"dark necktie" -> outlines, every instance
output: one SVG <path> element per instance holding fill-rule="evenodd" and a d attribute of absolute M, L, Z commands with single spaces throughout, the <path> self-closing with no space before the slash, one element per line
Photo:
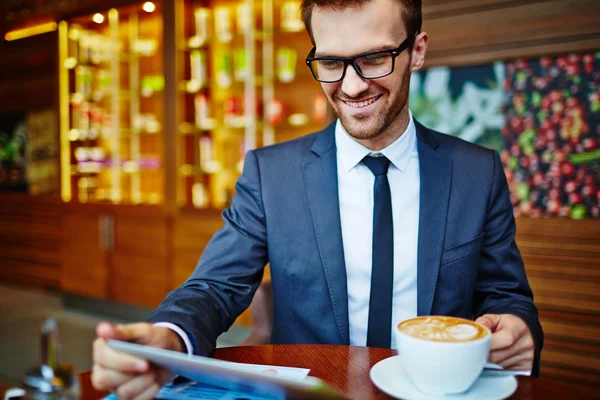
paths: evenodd
<path fill-rule="evenodd" d="M 390 162 L 385 156 L 375 157 L 367 156 L 362 161 L 371 171 L 375 175 L 374 192 L 373 231 L 372 268 L 367 339 L 367 346 L 387 348 L 391 347 L 391 333 L 393 282 L 393 222 L 391 196 L 387 173 Z"/>

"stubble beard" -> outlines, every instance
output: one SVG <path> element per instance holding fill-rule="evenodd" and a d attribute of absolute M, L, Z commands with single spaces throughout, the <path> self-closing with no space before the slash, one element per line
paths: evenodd
<path fill-rule="evenodd" d="M 392 121 L 390 117 L 389 113 L 376 115 L 371 117 L 352 117 L 339 112 L 336 109 L 336 113 L 342 125 L 348 134 L 355 139 L 360 140 L 371 140 L 377 137 L 389 127 Z M 372 122 L 367 120 L 372 119 Z"/>
<path fill-rule="evenodd" d="M 372 140 L 378 137 L 384 133 L 400 115 L 403 109 L 407 106 L 410 81 L 410 71 L 404 74 L 399 90 L 399 95 L 391 105 L 390 107 L 381 111 L 376 115 L 370 116 L 361 116 L 353 117 L 339 111 L 338 107 L 334 106 L 333 108 L 342 125 L 348 134 L 353 138 L 357 140 Z M 382 101 L 385 99 L 380 99 L 377 101 Z"/>

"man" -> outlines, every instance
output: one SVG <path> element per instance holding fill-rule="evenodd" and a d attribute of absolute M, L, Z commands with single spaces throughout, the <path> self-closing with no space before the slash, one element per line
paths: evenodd
<path fill-rule="evenodd" d="M 324 131 L 289 142 L 249 152 L 230 208 L 222 214 L 226 225 L 211 239 L 190 279 L 167 297 L 146 323 L 123 326 L 99 325 L 94 350 L 93 384 L 98 388 L 112 390 L 123 398 L 149 399 L 166 377 L 151 369 L 146 361 L 110 349 L 104 340 L 114 338 L 175 350 L 207 355 L 213 351 L 217 338 L 250 303 L 262 277 L 264 264 L 270 262 L 273 297 L 272 343 L 326 343 L 393 347 L 391 331 L 398 322 L 414 316 L 435 314 L 474 318 L 493 330 L 490 359 L 506 368 L 531 370 L 539 357 L 543 336 L 519 252 L 514 241 L 515 225 L 506 181 L 498 153 L 429 130 L 413 121 L 407 105 L 410 73 L 422 67 L 429 37 L 421 29 L 421 2 L 417 0 L 304 0 L 303 17 L 314 46 L 306 61 L 340 119 Z"/>

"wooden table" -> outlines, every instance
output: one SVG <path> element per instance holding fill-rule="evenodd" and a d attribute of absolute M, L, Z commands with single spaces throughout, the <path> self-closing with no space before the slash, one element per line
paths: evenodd
<path fill-rule="evenodd" d="M 381 360 L 397 354 L 396 350 L 348 346 L 324 345 L 271 345 L 269 346 L 257 346 L 222 348 L 217 350 L 214 354 L 215 358 L 246 363 L 275 365 L 307 368 L 311 370 L 309 375 L 321 378 L 353 399 L 392 399 L 375 388 L 369 377 L 370 368 Z M 510 399 L 528 400 L 533 399 L 584 399 L 589 398 L 568 385 L 556 383 L 548 380 L 528 377 L 518 377 L 519 386 L 516 392 Z"/>
<path fill-rule="evenodd" d="M 4 395 L 7 390 L 11 388 L 11 386 L 6 384 L 2 382 L 0 382 L 0 400 L 2 400 L 4 399 Z"/>
<path fill-rule="evenodd" d="M 268 345 L 266 346 L 255 346 L 220 348 L 214 353 L 214 357 L 219 359 L 238 362 L 309 368 L 311 376 L 319 377 L 346 394 L 353 399 L 391 399 L 380 391 L 370 382 L 369 373 L 371 367 L 379 361 L 396 354 L 395 350 L 385 349 L 347 346 L 325 345 Z M 560 384 L 548 380 L 525 377 L 518 377 L 519 385 L 517 391 L 511 398 L 520 400 L 543 399 L 581 399 L 592 398 L 566 384 Z M 90 379 L 90 372 L 81 373 L 82 400 L 96 400 L 107 394 L 97 391 L 92 387 Z M 0 400 L 3 398 L 3 393 L 0 393 Z"/>

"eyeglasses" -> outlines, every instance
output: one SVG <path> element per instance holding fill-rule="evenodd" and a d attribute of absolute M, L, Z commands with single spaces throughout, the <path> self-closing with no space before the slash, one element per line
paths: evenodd
<path fill-rule="evenodd" d="M 327 83 L 332 83 L 340 81 L 344 78 L 349 63 L 363 79 L 377 79 L 391 74 L 394 70 L 395 58 L 412 45 L 415 37 L 414 35 L 409 35 L 396 49 L 377 51 L 363 53 L 353 57 L 336 57 L 332 56 L 314 57 L 315 51 L 314 47 L 309 53 L 306 59 L 306 63 L 309 67 L 315 79 L 320 82 Z"/>

